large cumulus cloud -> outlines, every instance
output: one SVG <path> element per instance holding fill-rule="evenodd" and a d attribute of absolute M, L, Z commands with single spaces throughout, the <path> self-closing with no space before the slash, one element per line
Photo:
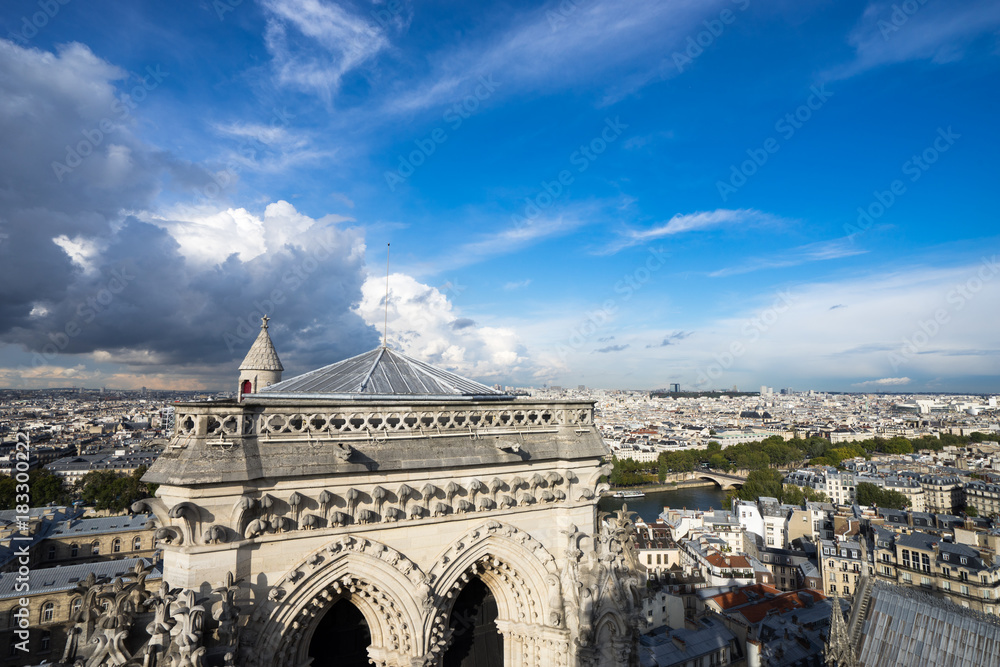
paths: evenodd
<path fill-rule="evenodd" d="M 203 203 L 164 210 L 160 203 L 164 183 L 173 189 L 171 201 L 197 201 L 196 188 L 212 181 L 210 172 L 144 142 L 136 130 L 133 94 L 141 88 L 150 89 L 162 73 L 129 74 L 97 57 L 83 44 L 64 45 L 53 54 L 0 40 L 0 201 L 0 257 L 6 278 L 0 282 L 0 341 L 30 351 L 31 368 L 74 366 L 82 360 L 116 365 L 155 375 L 169 368 L 215 377 L 243 355 L 255 335 L 263 310 L 274 318 L 273 334 L 290 369 L 304 369 L 377 345 L 377 334 L 352 309 L 360 301 L 365 272 L 363 232 L 334 217 L 312 219 L 285 202 L 272 203 L 261 214 Z"/>

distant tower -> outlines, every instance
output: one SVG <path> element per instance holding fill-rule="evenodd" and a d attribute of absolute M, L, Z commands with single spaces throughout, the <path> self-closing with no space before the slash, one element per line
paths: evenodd
<path fill-rule="evenodd" d="M 283 369 L 282 365 L 268 333 L 268 317 L 263 315 L 261 329 L 256 339 L 239 368 L 240 372 L 238 388 L 238 400 L 242 401 L 244 395 L 254 393 L 267 386 L 280 382 Z"/>

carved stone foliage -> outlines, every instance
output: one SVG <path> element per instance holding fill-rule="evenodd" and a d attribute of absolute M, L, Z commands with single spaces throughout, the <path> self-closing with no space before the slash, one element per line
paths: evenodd
<path fill-rule="evenodd" d="M 537 473 L 528 478 L 517 475 L 507 478 L 497 476 L 486 480 L 450 481 L 440 486 L 430 482 L 415 487 L 405 483 L 393 490 L 377 485 L 370 488 L 352 487 L 334 492 L 325 489 L 313 496 L 295 490 L 284 499 L 265 494 L 258 498 L 244 495 L 232 510 L 232 531 L 220 524 L 208 526 L 201 536 L 201 544 L 216 544 L 230 540 L 230 534 L 250 539 L 267 534 L 293 530 L 308 530 L 411 520 L 529 506 L 568 500 L 576 477 L 572 472 L 562 473 L 551 471 L 544 475 Z M 176 544 L 191 542 L 200 510 L 189 501 L 174 507 L 169 513 L 182 525 L 165 526 L 158 538 Z M 595 497 L 594 490 L 581 486 L 578 500 L 589 500 Z"/>
<path fill-rule="evenodd" d="M 82 664 L 86 667 L 106 666 L 111 667 L 122 667 L 134 659 L 126 645 L 135 615 L 141 612 L 150 595 L 145 586 L 145 581 L 153 567 L 140 561 L 132 572 L 113 581 L 100 580 L 92 573 L 75 588 L 82 598 L 80 609 L 74 613 L 63 656 L 63 662 Z"/>

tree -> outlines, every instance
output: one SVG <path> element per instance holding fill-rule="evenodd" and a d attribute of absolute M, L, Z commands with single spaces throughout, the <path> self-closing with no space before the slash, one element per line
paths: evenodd
<path fill-rule="evenodd" d="M 910 500 L 902 493 L 882 488 L 874 484 L 866 482 L 860 482 L 856 488 L 856 500 L 859 505 L 871 506 L 873 505 L 881 507 L 894 509 L 903 510 L 910 506 Z"/>
<path fill-rule="evenodd" d="M 29 503 L 31 507 L 41 507 L 52 503 L 64 505 L 71 501 L 71 496 L 69 492 L 63 485 L 61 478 L 44 468 L 38 468 L 30 471 L 27 484 L 29 489 Z M 17 488 L 18 484 L 13 477 L 3 476 L 0 479 L 0 509 L 14 509 L 17 503 Z"/>
<path fill-rule="evenodd" d="M 762 497 L 774 497 L 780 499 L 782 495 L 782 476 L 779 471 L 771 469 L 750 471 L 743 485 L 736 493 L 737 497 L 744 500 L 756 500 Z"/>
<path fill-rule="evenodd" d="M 972 517 L 974 518 L 979 516 L 978 510 L 973 506 L 970 505 L 965 508 L 965 513 L 968 517 Z"/>
<path fill-rule="evenodd" d="M 92 505 L 98 510 L 109 510 L 113 512 L 121 512 L 130 507 L 135 501 L 149 497 L 155 492 L 155 486 L 141 482 L 141 477 L 146 471 L 146 467 L 142 466 L 129 475 L 122 475 L 112 470 L 92 471 L 82 478 L 77 484 L 83 501 L 88 504 Z"/>
<path fill-rule="evenodd" d="M 712 468 L 724 471 L 728 471 L 730 466 L 728 459 L 722 453 L 713 453 L 709 458 L 709 464 Z"/>

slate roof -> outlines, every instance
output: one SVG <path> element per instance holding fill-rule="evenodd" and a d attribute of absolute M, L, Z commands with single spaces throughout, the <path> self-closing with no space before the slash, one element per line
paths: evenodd
<path fill-rule="evenodd" d="M 80 535 L 92 535 L 140 530 L 144 529 L 149 520 L 154 517 L 151 513 L 126 516 L 100 517 L 60 522 L 49 537 L 62 537 Z"/>
<path fill-rule="evenodd" d="M 14 590 L 19 575 L 17 571 L 0 573 L 0 599 L 70 590 L 74 588 L 92 572 L 100 579 L 105 578 L 112 580 L 133 571 L 137 562 L 152 563 L 147 559 L 122 559 L 82 564 L 78 565 L 31 569 L 28 582 L 29 590 L 20 592 Z M 162 579 L 162 566 L 156 565 L 148 577 L 146 581 Z"/>
<path fill-rule="evenodd" d="M 949 667 L 995 665 L 1000 664 L 1000 624 L 996 617 L 978 613 L 910 588 L 902 588 L 879 581 L 875 583 L 864 628 L 859 661 L 867 667 L 907 665 L 940 665 Z"/>
<path fill-rule="evenodd" d="M 362 354 L 271 385 L 258 391 L 253 398 L 342 397 L 415 397 L 453 399 L 463 397 L 481 399 L 511 399 L 506 395 L 490 387 L 418 360 L 392 349 L 381 347 Z"/>

